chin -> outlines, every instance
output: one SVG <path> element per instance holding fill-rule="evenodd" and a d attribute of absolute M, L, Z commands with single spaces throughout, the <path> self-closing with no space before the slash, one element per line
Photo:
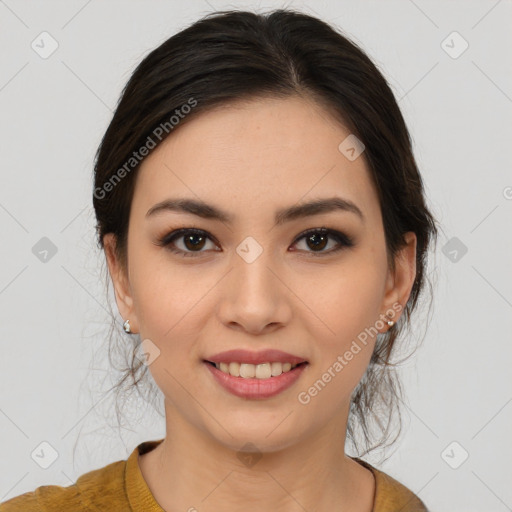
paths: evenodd
<path fill-rule="evenodd" d="M 276 419 L 274 416 L 273 421 L 263 420 L 259 421 L 255 419 L 249 424 L 246 418 L 238 424 L 234 424 L 231 420 L 227 432 L 217 425 L 210 434 L 212 438 L 225 447 L 236 452 L 245 452 L 268 453 L 277 452 L 283 450 L 292 446 L 298 442 L 299 437 L 295 424 L 292 432 L 289 428 L 293 425 L 293 421 L 287 426 L 284 425 L 283 418 Z"/>

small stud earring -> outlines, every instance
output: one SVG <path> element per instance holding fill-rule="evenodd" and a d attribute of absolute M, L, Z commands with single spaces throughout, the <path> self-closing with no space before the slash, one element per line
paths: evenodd
<path fill-rule="evenodd" d="M 126 320 L 123 324 L 123 328 L 126 333 L 131 333 L 131 330 L 129 320 Z"/>
<path fill-rule="evenodd" d="M 395 322 L 391 320 L 388 320 L 387 323 L 388 326 L 391 327 L 395 324 Z"/>

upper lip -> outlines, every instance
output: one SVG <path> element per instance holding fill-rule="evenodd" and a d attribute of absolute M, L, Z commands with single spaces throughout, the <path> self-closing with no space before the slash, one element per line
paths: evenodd
<path fill-rule="evenodd" d="M 271 362 L 279 362 L 284 363 L 299 364 L 303 362 L 308 362 L 304 358 L 297 356 L 275 349 L 270 349 L 258 351 L 252 351 L 240 349 L 235 349 L 218 353 L 207 358 L 206 360 L 215 363 L 227 363 L 234 362 L 250 364 L 259 364 Z"/>

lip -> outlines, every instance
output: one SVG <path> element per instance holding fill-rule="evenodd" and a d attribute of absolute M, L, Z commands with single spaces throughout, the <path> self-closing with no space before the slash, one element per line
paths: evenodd
<path fill-rule="evenodd" d="M 234 395 L 241 398 L 252 399 L 266 399 L 277 395 L 293 385 L 298 380 L 309 363 L 301 364 L 293 369 L 278 376 L 264 379 L 235 377 L 225 373 L 218 369 L 207 361 L 202 362 L 211 373 L 216 381 L 225 389 Z M 268 363 L 268 360 L 263 361 Z"/>
<path fill-rule="evenodd" d="M 297 356 L 275 349 L 269 349 L 255 352 L 241 349 L 236 349 L 232 350 L 226 351 L 210 356 L 204 360 L 216 363 L 227 363 L 234 362 L 250 364 L 259 364 L 271 362 L 279 362 L 284 363 L 288 362 L 292 364 L 299 364 L 303 362 L 308 362 L 304 358 Z"/>

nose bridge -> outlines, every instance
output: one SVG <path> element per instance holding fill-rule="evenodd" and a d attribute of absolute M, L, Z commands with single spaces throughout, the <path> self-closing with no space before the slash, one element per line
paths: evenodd
<path fill-rule="evenodd" d="M 286 294 L 286 289 L 276 276 L 276 263 L 272 257 L 271 251 L 265 249 L 254 239 L 248 236 L 236 249 L 236 253 L 233 254 L 232 269 L 223 292 L 221 312 L 222 322 L 229 324 L 235 322 L 249 331 L 256 332 L 262 330 L 269 324 L 280 324 L 289 320 L 290 308 Z"/>
<path fill-rule="evenodd" d="M 253 237 L 248 237 L 236 248 L 236 254 L 233 258 L 234 272 L 233 278 L 238 285 L 237 288 L 240 292 L 242 297 L 246 296 L 256 300 L 260 297 L 266 296 L 267 301 L 275 295 L 272 292 L 275 287 L 275 280 L 274 273 L 270 270 L 274 265 L 271 256 L 271 251 L 265 249 Z"/>

